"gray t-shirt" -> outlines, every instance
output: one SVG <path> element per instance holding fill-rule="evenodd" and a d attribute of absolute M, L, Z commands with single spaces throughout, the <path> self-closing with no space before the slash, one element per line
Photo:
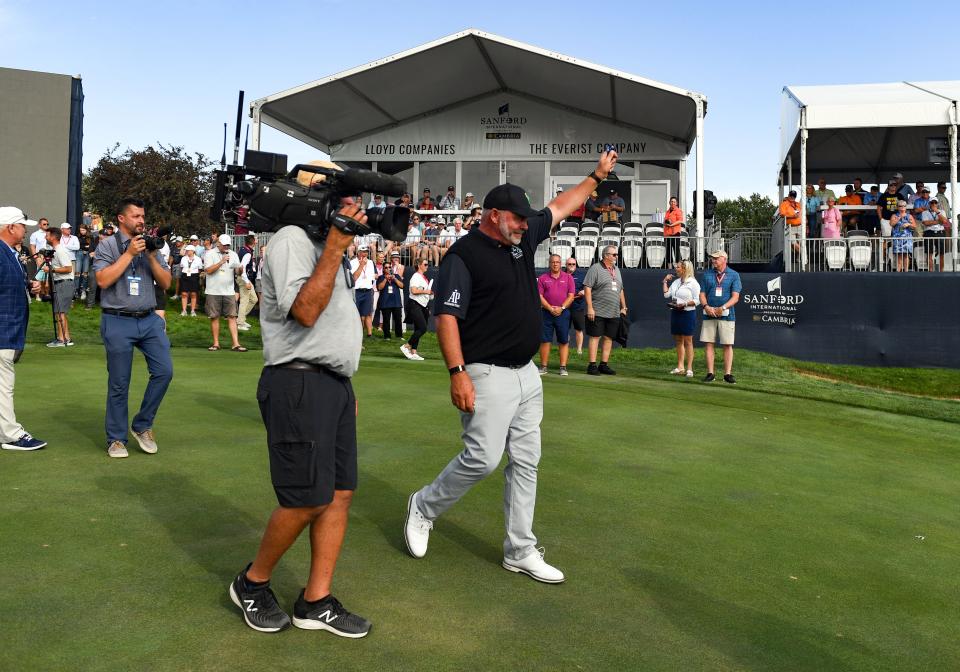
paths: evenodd
<path fill-rule="evenodd" d="M 619 316 L 620 306 L 620 292 L 623 288 L 622 279 L 619 268 L 615 267 L 609 270 L 599 262 L 589 267 L 584 280 L 584 287 L 590 287 L 592 292 L 591 300 L 597 317 L 608 318 L 615 318 Z"/>
<path fill-rule="evenodd" d="M 152 310 L 156 308 L 156 299 L 153 280 L 152 270 L 146 256 L 151 253 L 144 251 L 133 260 L 112 286 L 101 289 L 101 307 L 106 308 L 134 312 Z M 122 255 L 129 244 L 130 238 L 120 231 L 107 238 L 101 238 L 94 255 L 93 270 L 97 272 L 115 263 Z M 162 268 L 169 270 L 167 262 L 154 252 Z"/>
<path fill-rule="evenodd" d="M 354 298 L 354 290 L 347 285 L 348 270 L 344 269 L 337 270 L 334 287 L 329 302 L 312 328 L 303 327 L 289 313 L 300 290 L 312 274 L 324 248 L 323 243 L 313 240 L 298 226 L 284 226 L 269 240 L 269 254 L 265 257 L 262 269 L 261 329 L 265 364 L 271 366 L 297 360 L 321 365 L 342 376 L 351 377 L 358 368 L 362 345 L 362 330 Z"/>
<path fill-rule="evenodd" d="M 54 256 L 51 265 L 52 268 L 61 268 L 68 267 L 72 269 L 66 273 L 51 273 L 53 280 L 58 282 L 60 281 L 73 280 L 75 276 L 73 270 L 73 257 L 71 253 L 63 244 L 59 244 L 54 249 Z"/>

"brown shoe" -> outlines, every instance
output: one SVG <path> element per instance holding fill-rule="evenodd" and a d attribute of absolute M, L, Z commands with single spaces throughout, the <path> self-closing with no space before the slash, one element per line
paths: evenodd
<path fill-rule="evenodd" d="M 133 433 L 142 451 L 149 454 L 154 454 L 158 452 L 158 448 L 152 429 L 147 429 L 138 433 L 133 431 Z"/>
<path fill-rule="evenodd" d="M 128 457 L 128 452 L 125 445 L 120 441 L 112 441 L 108 448 L 108 456 L 112 458 L 124 458 Z"/>

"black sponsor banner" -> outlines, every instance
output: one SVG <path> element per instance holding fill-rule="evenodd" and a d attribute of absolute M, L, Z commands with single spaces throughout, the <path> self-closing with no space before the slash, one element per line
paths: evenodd
<path fill-rule="evenodd" d="M 736 346 L 809 361 L 842 364 L 899 366 L 903 367 L 926 366 L 960 368 L 960 274 L 912 273 L 865 273 L 861 274 L 795 273 L 790 274 L 742 273 L 743 294 L 736 308 Z M 673 347 L 669 329 L 669 311 L 663 299 L 661 282 L 667 271 L 621 269 L 632 321 L 629 343 L 631 347 Z M 699 327 L 702 314 L 698 309 L 698 325 L 693 342 L 700 348 Z"/>

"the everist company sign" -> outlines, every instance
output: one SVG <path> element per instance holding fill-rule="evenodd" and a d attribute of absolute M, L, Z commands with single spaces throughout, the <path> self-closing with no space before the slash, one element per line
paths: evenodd
<path fill-rule="evenodd" d="M 784 294 L 782 287 L 782 275 L 767 282 L 767 293 L 744 293 L 742 298 L 745 306 L 751 311 L 752 321 L 775 325 L 794 326 L 797 322 L 799 307 L 805 301 L 802 294 Z"/>

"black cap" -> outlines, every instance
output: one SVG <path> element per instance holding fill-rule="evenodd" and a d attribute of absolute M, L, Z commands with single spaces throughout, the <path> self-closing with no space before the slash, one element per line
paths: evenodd
<path fill-rule="evenodd" d="M 850 192 L 854 191 L 853 190 L 853 186 L 851 185 L 846 185 L 845 187 L 845 191 Z"/>
<path fill-rule="evenodd" d="M 493 188 L 485 197 L 483 204 L 483 209 L 495 209 L 509 211 L 522 218 L 528 218 L 536 215 L 537 211 L 532 208 L 528 197 L 522 188 L 513 184 L 505 183 Z"/>
<path fill-rule="evenodd" d="M 451 185 L 449 186 L 448 187 L 448 191 L 451 190 L 455 190 L 455 186 Z"/>
<path fill-rule="evenodd" d="M 797 196 L 797 192 L 795 190 L 791 190 L 790 192 L 789 190 L 788 196 L 792 197 L 796 197 Z"/>
<path fill-rule="evenodd" d="M 429 192 L 431 191 L 429 187 L 424 187 L 423 192 Z"/>

